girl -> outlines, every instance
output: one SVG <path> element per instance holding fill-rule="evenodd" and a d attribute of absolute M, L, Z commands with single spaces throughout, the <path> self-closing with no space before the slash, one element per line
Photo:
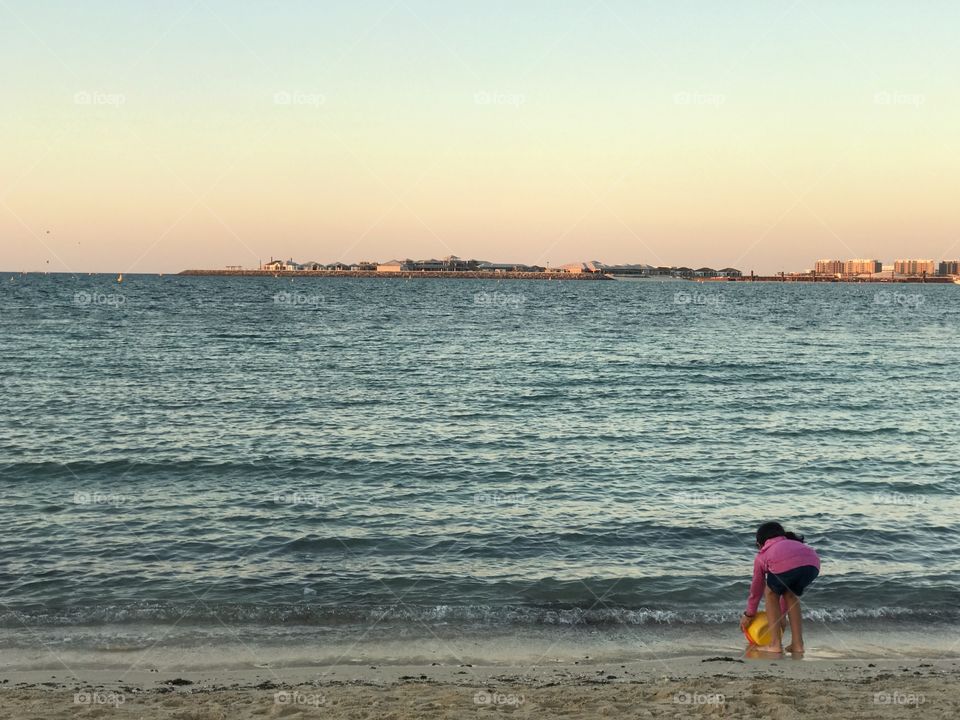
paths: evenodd
<path fill-rule="evenodd" d="M 810 583 L 819 575 L 820 560 L 814 549 L 805 544 L 803 537 L 787 531 L 777 522 L 766 522 L 759 527 L 756 534 L 756 544 L 758 551 L 754 561 L 754 570 L 746 610 L 740 622 L 741 629 L 746 629 L 757 611 L 761 595 L 763 595 L 772 641 L 758 649 L 764 652 L 783 653 L 781 638 L 784 616 L 788 616 L 791 633 L 791 644 L 785 649 L 792 653 L 804 653 L 801 612 L 799 598 Z"/>

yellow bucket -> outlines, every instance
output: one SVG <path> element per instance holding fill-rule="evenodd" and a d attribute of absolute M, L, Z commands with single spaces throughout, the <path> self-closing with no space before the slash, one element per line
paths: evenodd
<path fill-rule="evenodd" d="M 767 618 L 765 612 L 758 612 L 752 619 L 744 633 L 750 643 L 754 645 L 766 646 L 773 640 L 769 631 Z"/>

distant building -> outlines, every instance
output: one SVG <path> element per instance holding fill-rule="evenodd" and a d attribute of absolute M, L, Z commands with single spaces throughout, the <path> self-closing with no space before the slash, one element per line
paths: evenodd
<path fill-rule="evenodd" d="M 728 267 L 717 271 L 717 277 L 737 278 L 742 277 L 742 271 L 735 268 Z"/>
<path fill-rule="evenodd" d="M 960 275 L 960 260 L 951 260 L 947 261 L 941 261 L 939 264 L 938 274 L 942 276 L 956 275 Z"/>
<path fill-rule="evenodd" d="M 814 270 L 817 275 L 840 275 L 845 273 L 845 263 L 843 260 L 833 259 L 821 259 L 816 261 Z"/>
<path fill-rule="evenodd" d="M 475 271 L 480 263 L 476 260 L 465 260 L 452 255 L 443 259 L 443 270 L 448 271 Z"/>
<path fill-rule="evenodd" d="M 672 273 L 674 276 L 686 278 L 695 277 L 695 271 L 688 267 L 682 266 L 672 268 Z"/>
<path fill-rule="evenodd" d="M 652 266 L 647 264 L 627 264 L 625 265 L 601 265 L 602 270 L 605 274 L 614 276 L 635 277 L 648 277 L 652 275 L 656 269 Z"/>
<path fill-rule="evenodd" d="M 543 272 L 546 270 L 541 266 L 532 266 L 514 263 L 500 263 L 480 262 L 477 266 L 477 270 L 485 272 Z"/>
<path fill-rule="evenodd" d="M 874 274 L 882 271 L 882 264 L 879 260 L 871 259 L 852 259 L 845 261 L 844 266 L 843 274 L 848 275 Z"/>
<path fill-rule="evenodd" d="M 717 271 L 711 268 L 703 267 L 692 272 L 695 277 L 707 278 L 708 277 L 717 277 Z"/>
<path fill-rule="evenodd" d="M 444 271 L 444 265 L 443 261 L 436 259 L 431 259 L 427 260 L 408 261 L 403 270 L 416 271 Z"/>
<path fill-rule="evenodd" d="M 309 271 L 325 270 L 326 266 L 322 263 L 315 261 L 309 261 L 301 264 L 300 266 L 302 270 L 311 270 Z"/>
<path fill-rule="evenodd" d="M 350 265 L 350 270 L 355 271 L 375 271 L 378 269 L 378 265 L 376 262 L 368 261 L 360 261 Z"/>
<path fill-rule="evenodd" d="M 333 262 L 335 263 L 328 264 L 325 269 L 332 271 L 345 271 L 350 270 L 350 266 L 348 264 L 340 262 Z"/>
<path fill-rule="evenodd" d="M 472 271 L 477 269 L 480 263 L 475 260 L 464 260 L 455 256 L 449 256 L 440 260 L 436 259 L 420 260 L 415 261 L 411 260 L 406 260 L 403 264 L 402 270 L 415 272 L 420 271 L 425 272 L 429 271 L 434 272 L 457 272 Z"/>
<path fill-rule="evenodd" d="M 377 272 L 399 272 L 404 269 L 404 265 L 411 261 L 391 260 L 384 263 L 378 264 L 376 268 Z"/>
<path fill-rule="evenodd" d="M 301 269 L 301 265 L 290 259 L 286 261 L 278 260 L 271 258 L 270 262 L 263 264 L 262 269 L 269 271 L 293 271 Z"/>
<path fill-rule="evenodd" d="M 894 274 L 913 276 L 928 275 L 933 275 L 935 270 L 935 264 L 933 260 L 927 259 L 899 259 L 894 262 Z"/>

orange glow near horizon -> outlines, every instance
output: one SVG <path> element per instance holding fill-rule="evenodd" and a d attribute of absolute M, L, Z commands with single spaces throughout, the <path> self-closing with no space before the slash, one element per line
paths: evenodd
<path fill-rule="evenodd" d="M 271 256 L 323 262 L 459 256 L 495 261 L 556 264 L 582 260 L 738 268 L 765 273 L 808 269 L 820 257 L 953 258 L 960 255 L 954 196 L 960 177 L 956 136 L 958 95 L 951 77 L 949 23 L 905 5 L 880 17 L 866 6 L 778 9 L 747 2 L 732 17 L 702 3 L 643 8 L 612 2 L 548 11 L 548 6 L 438 9 L 425 2 L 410 3 L 413 13 L 375 2 L 354 9 L 236 9 L 222 1 L 194 11 L 182 2 L 150 11 L 154 29 L 139 27 L 134 12 L 102 1 L 116 32 L 96 42 L 84 37 L 104 16 L 61 4 L 17 10 L 0 33 L 0 61 L 31 71 L 1 80 L 7 107 L 0 118 L 5 157 L 0 172 L 0 270 L 173 272 L 190 267 L 254 266 Z M 927 31 L 905 41 L 898 28 L 920 23 Z M 18 22 L 41 40 L 11 30 Z"/>

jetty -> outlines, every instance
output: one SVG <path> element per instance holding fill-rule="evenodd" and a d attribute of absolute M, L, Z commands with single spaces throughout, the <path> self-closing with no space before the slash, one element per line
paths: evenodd
<path fill-rule="evenodd" d="M 448 270 L 440 271 L 402 271 L 382 272 L 374 270 L 240 270 L 236 269 L 222 270 L 183 270 L 179 275 L 186 276 L 260 277 L 312 277 L 335 278 L 424 279 L 518 280 L 601 281 L 611 279 L 599 273 L 536 272 L 516 271 L 481 271 L 477 270 L 465 271 Z"/>

